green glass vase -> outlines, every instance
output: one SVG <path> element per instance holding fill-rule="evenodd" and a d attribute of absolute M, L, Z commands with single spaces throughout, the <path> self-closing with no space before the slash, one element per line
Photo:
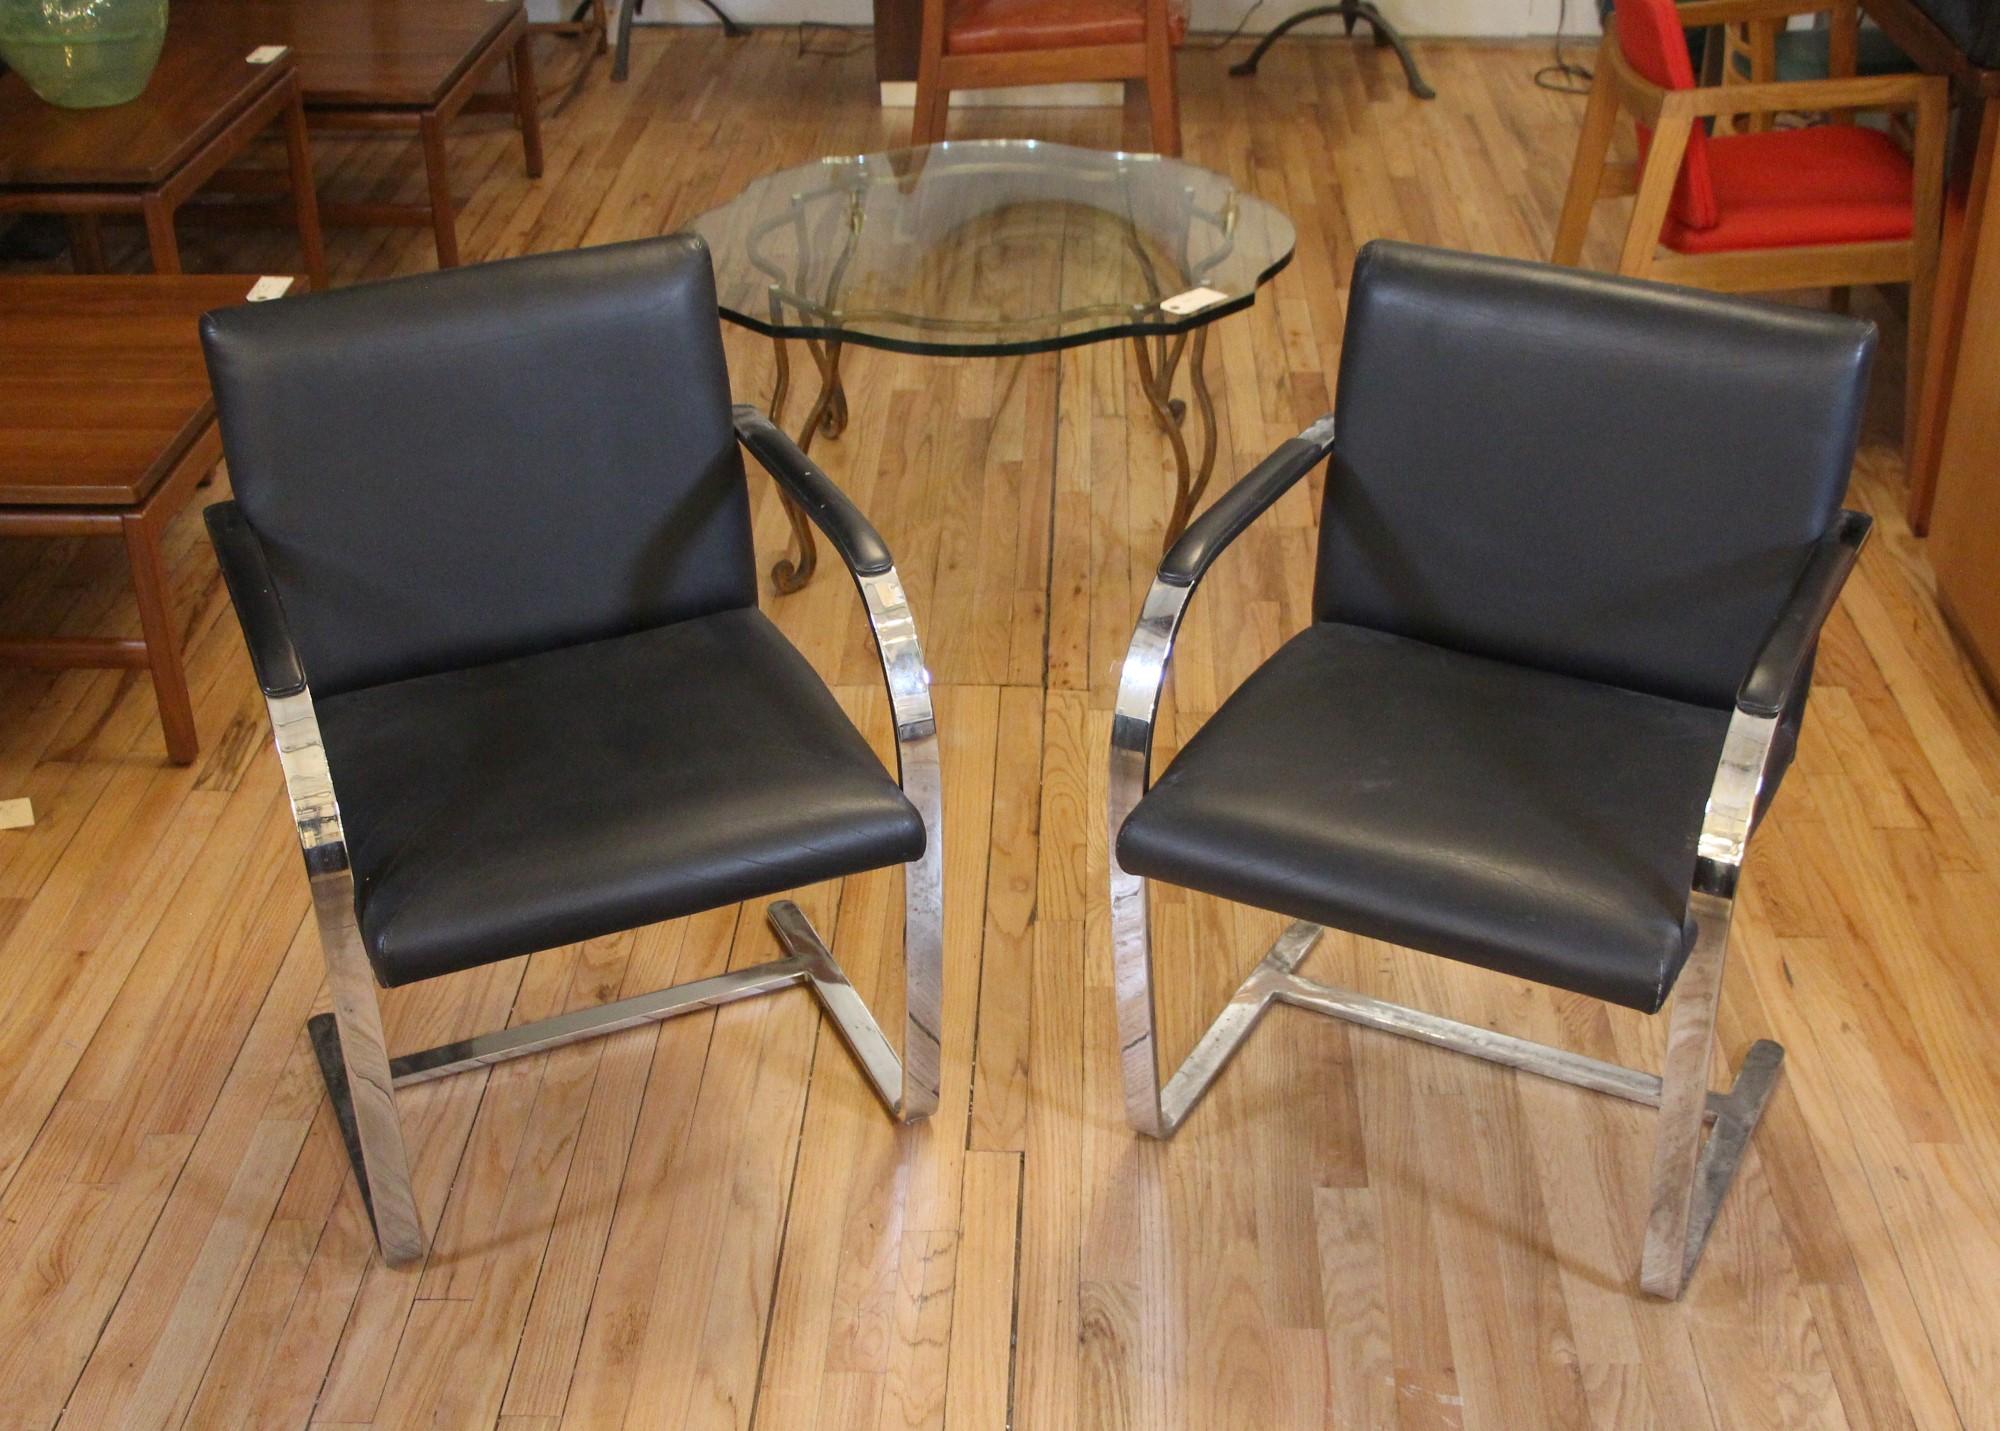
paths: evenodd
<path fill-rule="evenodd" d="M 121 104 L 137 97 L 145 88 L 160 55 L 166 31 L 168 0 L 0 0 L 0 59 L 20 74 L 37 95 L 50 103 L 68 108 L 91 108 Z"/>

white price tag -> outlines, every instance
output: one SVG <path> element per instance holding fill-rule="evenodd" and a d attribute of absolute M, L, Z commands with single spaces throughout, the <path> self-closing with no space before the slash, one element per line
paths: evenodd
<path fill-rule="evenodd" d="M 246 61 L 251 64 L 262 65 L 271 63 L 286 54 L 288 47 L 283 45 L 265 45 L 255 49 L 246 56 Z"/>
<path fill-rule="evenodd" d="M 290 289 L 294 281 L 291 276 L 263 276 L 258 279 L 246 295 L 246 301 L 253 302 L 266 301 L 284 296 Z"/>
<path fill-rule="evenodd" d="M 30 799 L 24 797 L 12 799 L 0 800 L 0 829 L 28 828 L 34 824 L 34 815 Z"/>
<path fill-rule="evenodd" d="M 1228 294 L 1206 287 L 1197 287 L 1162 300 L 1160 306 L 1163 311 L 1174 316 L 1189 316 L 1227 298 Z"/>

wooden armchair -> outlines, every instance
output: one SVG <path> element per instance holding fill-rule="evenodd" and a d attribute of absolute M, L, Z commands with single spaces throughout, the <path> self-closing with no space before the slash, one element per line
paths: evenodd
<path fill-rule="evenodd" d="M 1179 0 L 924 0 L 912 144 L 929 144 L 945 139 L 950 93 L 957 89 L 1141 79 L 1146 85 L 1153 150 L 1175 156 L 1182 150 L 1173 51 L 1186 34 L 1187 16 Z"/>
<path fill-rule="evenodd" d="M 1770 15 L 1722 26 L 1721 81 L 1724 85 L 1905 73 L 1917 68 L 1882 30 L 1861 27 L 1859 0 L 1819 0 L 1811 8 L 1825 13 L 1825 25 L 1809 29 L 1787 29 L 1788 15 Z M 1770 128 L 1770 114 L 1748 116 L 1744 127 L 1753 132 Z"/>
<path fill-rule="evenodd" d="M 1906 438 L 1914 430 L 1939 239 L 1947 99 L 1945 80 L 1915 74 L 1696 87 L 1682 28 L 1757 22 L 1825 7 L 1810 0 L 1619 0 L 1616 17 L 1607 23 L 1553 251 L 1554 262 L 1577 264 L 1594 205 L 1603 196 L 1637 195 L 1618 264 L 1618 272 L 1729 292 L 1904 282 L 1910 284 Z M 1710 135 L 1704 121 L 1720 116 L 1827 111 L 1840 121 L 1804 128 Z M 1913 112 L 1913 152 L 1879 131 L 1846 122 L 1856 110 Z M 1629 111 L 1639 131 L 1638 163 L 1609 163 L 1609 149 L 1619 110 Z"/>

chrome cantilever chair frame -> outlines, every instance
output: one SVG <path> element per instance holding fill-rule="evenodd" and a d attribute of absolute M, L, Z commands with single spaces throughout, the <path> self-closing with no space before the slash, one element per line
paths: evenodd
<path fill-rule="evenodd" d="M 1108 789 L 1108 841 L 1114 982 L 1127 1118 L 1138 1133 L 1169 1139 L 1275 1002 L 1302 1008 L 1656 1108 L 1659 1114 L 1639 1283 L 1645 1292 L 1671 1301 L 1683 1291 L 1782 1066 L 1783 1048 L 1762 1038 L 1751 1046 L 1727 1093 L 1710 1092 L 1708 1083 L 1735 889 L 1783 715 L 1733 711 L 1701 826 L 1690 907 L 1697 934 L 1674 991 L 1662 1075 L 1651 1074 L 1313 981 L 1296 972 L 1324 929 L 1303 919 L 1286 927 L 1164 1085 L 1160 1081 L 1146 880 L 1123 869 L 1116 854 L 1119 832 L 1148 787 L 1154 721 L 1179 626 L 1201 576 L 1186 581 L 1157 578 L 1148 592 L 1123 667 L 1112 727 Z M 1332 422 L 1328 416 L 1300 435 L 1332 453 Z M 1865 522 L 1846 543 L 1843 578 L 1866 534 Z M 1210 556 L 1234 534 L 1224 533 Z"/>
<path fill-rule="evenodd" d="M 925 853 L 905 866 L 905 1029 L 902 1061 L 815 929 L 792 900 L 773 901 L 766 914 L 785 953 L 777 960 L 391 1058 L 387 1051 L 374 978 L 357 926 L 354 886 L 338 804 L 309 687 L 267 697 L 268 711 L 308 874 L 333 1009 L 308 1021 L 311 1037 L 385 1261 L 395 1266 L 421 1258 L 426 1247 L 394 1094 L 399 1088 L 703 1009 L 803 985 L 817 998 L 881 1101 L 898 1120 L 911 1123 L 935 1112 L 939 1099 L 942 986 L 942 852 L 940 763 L 930 683 L 908 599 L 893 564 L 881 571 L 852 570 L 874 634 L 893 711 L 899 781 L 926 827 Z M 817 520 L 825 521 L 814 502 L 801 500 Z"/>

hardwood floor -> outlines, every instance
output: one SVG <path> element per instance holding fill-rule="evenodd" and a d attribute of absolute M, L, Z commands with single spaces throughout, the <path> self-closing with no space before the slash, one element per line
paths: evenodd
<path fill-rule="evenodd" d="M 1826 638 L 1801 756 L 1749 862 L 1721 1025 L 1730 1057 L 1766 1033 L 1789 1047 L 1784 1077 L 1685 1302 L 1661 1306 L 1634 1292 L 1651 1124 L 1644 1110 L 1287 1010 L 1275 1014 L 1173 1144 L 1140 1143 L 1123 1126 L 1108 966 L 1102 789 L 1114 678 L 1166 516 L 1172 468 L 1117 344 L 1039 358 L 952 362 L 852 352 L 850 431 L 817 453 L 896 547 L 938 679 L 946 777 L 948 913 L 944 1107 L 928 1126 L 893 1127 L 803 992 L 738 1005 L 411 1090 L 404 1105 L 431 1257 L 407 1272 L 378 1266 L 302 1028 L 326 995 L 266 719 L 193 508 L 167 535 L 204 755 L 191 771 L 166 766 L 150 694 L 132 673 L 0 673 L 0 796 L 32 796 L 39 823 L 0 845 L 0 1425 L 293 1426 L 1138 1428 L 2000 1426 L 2000 723 L 1940 623 L 1922 550 L 1899 517 L 1897 318 L 1863 295 L 1889 328 L 1856 495 L 1880 525 Z M 1217 328 L 1222 481 L 1328 406 L 1355 246 L 1381 234 L 1534 257 L 1547 253 L 1583 102 L 1533 87 L 1540 48 L 1424 44 L 1437 102 L 1411 100 L 1387 51 L 1294 41 L 1245 82 L 1199 47 L 1182 60 L 1187 150 L 1295 215 L 1300 254 L 1251 310 Z M 798 56 L 792 32 L 641 31 L 626 86 L 598 74 L 548 128 L 547 177 L 531 183 L 497 124 L 457 140 L 465 252 L 481 258 L 661 233 L 776 165 L 901 141 L 909 116 L 876 109 L 868 53 Z M 657 926 L 387 995 L 390 1039 L 403 1049 L 771 957 L 759 909 Z M 1189 619 L 1163 724 L 1162 760 L 1305 615 L 1317 492 L 1299 488 L 1222 559 Z M 1320 973 L 1371 992 L 1638 1064 L 1657 1065 L 1663 1022 L 1340 936 L 1312 956 Z M 1155 902 L 1168 1050 L 1177 1057 L 1274 931 L 1269 917 L 1164 890 Z M 137 629 L 114 544 L 0 545 L 0 627 L 98 634 Z M 828 570 L 802 595 L 765 601 L 885 750 L 888 718 L 851 585 Z M 897 1004 L 894 873 L 801 893 L 865 994 Z M 379 200 L 422 185 L 416 147 L 357 141 L 319 149 L 324 188 Z M 1118 113 L 986 111 L 955 119 L 955 133 L 1024 132 L 1106 146 L 1144 133 L 1138 107 Z M 337 282 L 428 268 L 425 233 L 361 229 L 329 238 Z M 186 227 L 189 268 L 285 271 L 294 263 L 286 234 Z M 769 344 L 730 334 L 737 395 L 769 397 Z M 777 555 L 785 529 L 768 484 L 756 482 L 761 560 Z M 574 400 L 570 373 L 521 373 L 522 402 Z M 1608 267 L 1619 224 L 1603 215 L 1589 253 Z"/>

